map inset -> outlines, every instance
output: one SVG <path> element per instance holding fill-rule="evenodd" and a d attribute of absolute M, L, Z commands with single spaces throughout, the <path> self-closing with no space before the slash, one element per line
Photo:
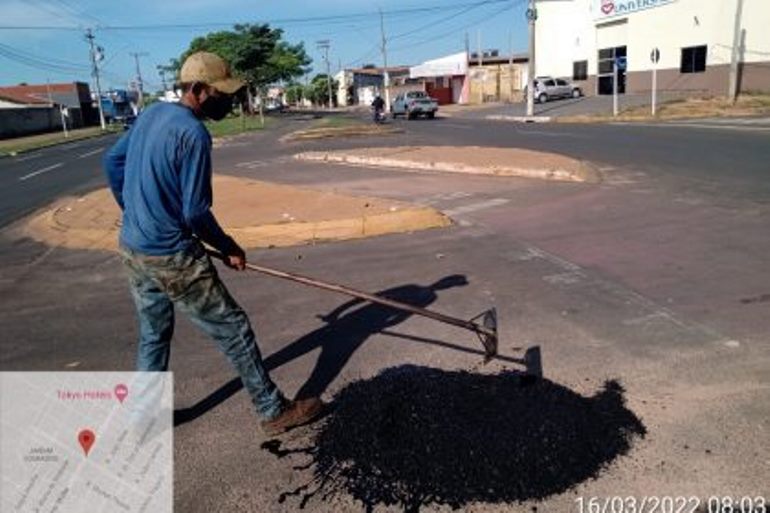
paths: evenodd
<path fill-rule="evenodd" d="M 173 507 L 173 382 L 171 373 L 107 372 L 1 372 L 0 380 L 0 511 L 24 513 L 143 513 L 172 513 Z"/>

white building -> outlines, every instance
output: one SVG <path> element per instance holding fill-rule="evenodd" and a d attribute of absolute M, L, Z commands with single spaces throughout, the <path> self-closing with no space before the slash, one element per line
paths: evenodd
<path fill-rule="evenodd" d="M 651 89 L 652 66 L 658 66 L 658 89 L 663 90 L 728 95 L 734 42 L 737 42 L 738 84 L 740 91 L 770 91 L 770 0 L 542 0 L 537 3 L 536 74 L 540 76 L 570 77 L 583 85 L 586 94 L 611 94 L 613 89 L 613 63 L 616 57 L 625 57 L 627 69 L 619 71 L 618 87 L 621 92 L 645 92 Z M 659 50 L 659 62 L 654 65 L 650 56 L 655 48 Z"/>

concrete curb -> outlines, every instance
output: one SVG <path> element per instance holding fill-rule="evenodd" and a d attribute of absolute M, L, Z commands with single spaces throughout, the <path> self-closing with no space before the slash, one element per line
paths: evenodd
<path fill-rule="evenodd" d="M 601 181 L 600 175 L 597 169 L 585 162 L 579 162 L 574 171 L 560 168 L 528 168 L 513 166 L 476 166 L 453 162 L 427 162 L 398 158 L 361 156 L 354 153 L 336 152 L 302 152 L 293 157 L 298 160 L 313 162 L 335 163 L 363 167 L 382 167 L 408 171 L 433 171 L 504 177 L 516 177 L 573 182 L 597 182 Z"/>
<path fill-rule="evenodd" d="M 282 247 L 332 241 L 349 240 L 395 233 L 403 233 L 452 226 L 451 218 L 430 207 L 396 202 L 388 211 L 368 214 L 363 209 L 360 215 L 320 220 L 273 222 L 248 226 L 223 226 L 244 248 Z M 116 213 L 106 209 L 89 210 L 87 226 L 74 226 L 66 222 L 67 214 L 80 204 L 87 205 L 89 195 L 106 192 L 103 188 L 83 196 L 63 198 L 42 210 L 14 224 L 10 233 L 19 238 L 28 237 L 48 245 L 76 249 L 117 251 L 119 226 L 113 219 L 117 219 Z M 98 226 L 89 226 L 92 222 Z"/>
<path fill-rule="evenodd" d="M 451 226 L 453 221 L 437 210 L 427 207 L 413 207 L 384 214 L 312 222 L 300 222 L 284 223 L 229 229 L 229 233 L 245 247 L 251 248 L 274 247 L 282 247 L 332 241 L 339 241 L 370 237 L 396 233 L 404 233 Z"/>
<path fill-rule="evenodd" d="M 515 122 L 524 123 L 548 123 L 554 120 L 551 116 L 521 116 L 499 115 L 488 115 L 484 118 L 488 120 L 503 121 Z"/>

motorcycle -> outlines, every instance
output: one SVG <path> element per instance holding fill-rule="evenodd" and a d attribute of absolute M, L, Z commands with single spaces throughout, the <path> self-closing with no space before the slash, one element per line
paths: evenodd
<path fill-rule="evenodd" d="M 373 120 L 375 124 L 381 124 L 385 123 L 386 119 L 386 115 L 384 111 L 384 109 L 379 109 L 373 108 Z"/>

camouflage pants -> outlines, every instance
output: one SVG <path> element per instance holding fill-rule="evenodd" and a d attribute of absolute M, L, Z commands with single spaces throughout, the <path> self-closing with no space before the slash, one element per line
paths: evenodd
<path fill-rule="evenodd" d="M 231 296 L 218 276 L 217 270 L 201 245 L 197 242 L 189 250 L 168 256 L 151 256 L 139 254 L 127 248 L 121 248 L 122 259 L 128 274 L 131 291 L 137 310 L 139 322 L 139 340 L 137 366 L 139 371 L 166 371 L 169 365 L 170 347 L 174 326 L 174 311 L 176 307 L 214 340 L 239 374 L 260 416 L 268 420 L 279 414 L 284 405 L 284 398 L 265 368 L 247 315 Z"/>

